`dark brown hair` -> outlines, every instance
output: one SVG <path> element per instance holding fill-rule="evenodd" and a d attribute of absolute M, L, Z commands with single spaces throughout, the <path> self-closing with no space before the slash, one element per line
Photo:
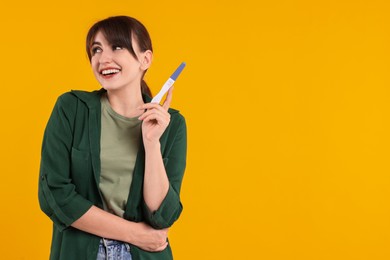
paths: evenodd
<path fill-rule="evenodd" d="M 90 62 L 92 57 L 92 52 L 91 48 L 95 37 L 98 32 L 101 32 L 109 43 L 113 45 L 121 46 L 125 48 L 137 59 L 134 49 L 132 45 L 132 36 L 136 40 L 138 44 L 141 51 L 144 52 L 148 50 L 153 51 L 152 47 L 152 43 L 148 32 L 144 25 L 140 22 L 134 18 L 126 16 L 116 16 L 107 18 L 96 23 L 91 27 L 87 35 L 86 42 L 86 51 Z M 145 81 L 142 78 L 141 83 L 141 89 L 142 93 L 152 96 L 151 92 Z"/>

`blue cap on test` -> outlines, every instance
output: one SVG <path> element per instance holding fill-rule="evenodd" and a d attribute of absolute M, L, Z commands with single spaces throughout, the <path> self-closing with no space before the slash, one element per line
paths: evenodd
<path fill-rule="evenodd" d="M 186 64 L 185 62 L 182 62 L 179 66 L 171 76 L 170 78 L 174 80 L 175 82 L 177 78 L 180 74 L 184 68 Z"/>

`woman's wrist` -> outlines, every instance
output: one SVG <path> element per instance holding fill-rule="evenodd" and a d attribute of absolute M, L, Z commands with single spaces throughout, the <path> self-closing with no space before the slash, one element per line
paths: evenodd
<path fill-rule="evenodd" d="M 159 140 L 155 141 L 144 141 L 144 145 L 145 149 L 146 152 L 151 151 L 155 151 L 155 150 L 159 151 L 161 146 L 160 142 L 159 141 Z"/>
<path fill-rule="evenodd" d="M 137 232 L 137 223 L 129 221 L 128 220 L 127 227 L 128 227 L 125 232 L 125 237 L 124 241 L 130 244 L 136 244 Z"/>

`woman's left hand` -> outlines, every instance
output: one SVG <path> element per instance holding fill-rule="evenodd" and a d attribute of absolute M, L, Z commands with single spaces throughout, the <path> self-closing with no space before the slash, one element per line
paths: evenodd
<path fill-rule="evenodd" d="M 148 103 L 141 106 L 140 109 L 147 110 L 139 118 L 139 120 L 143 120 L 142 125 L 142 130 L 143 140 L 145 145 L 154 143 L 159 142 L 160 138 L 169 124 L 170 122 L 170 115 L 168 112 L 172 98 L 173 87 L 171 87 L 167 94 L 166 98 L 163 105 L 156 103 Z"/>

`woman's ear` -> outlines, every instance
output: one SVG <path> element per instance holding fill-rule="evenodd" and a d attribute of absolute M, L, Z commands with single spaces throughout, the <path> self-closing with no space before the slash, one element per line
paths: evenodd
<path fill-rule="evenodd" d="M 141 67 L 143 70 L 147 70 L 150 66 L 152 62 L 153 56 L 153 52 L 150 50 L 146 50 L 146 51 L 142 53 L 141 62 Z"/>

